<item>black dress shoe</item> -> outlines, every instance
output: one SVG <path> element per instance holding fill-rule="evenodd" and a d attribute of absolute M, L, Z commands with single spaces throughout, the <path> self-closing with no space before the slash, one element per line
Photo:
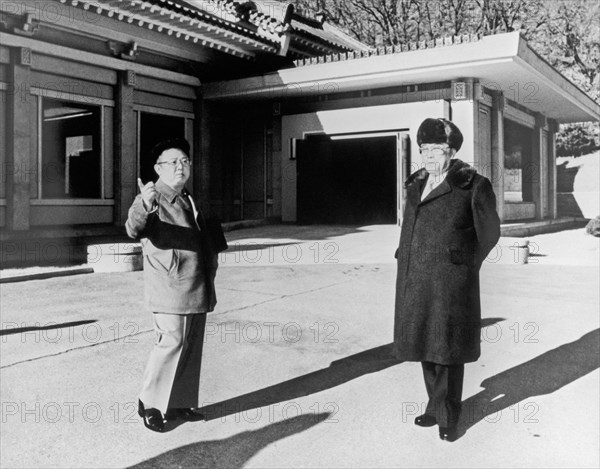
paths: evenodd
<path fill-rule="evenodd" d="M 431 415 L 427 414 L 423 414 L 415 418 L 414 424 L 423 427 L 429 427 L 433 426 L 437 424 L 437 421 L 435 417 Z"/>
<path fill-rule="evenodd" d="M 200 421 L 205 419 L 205 415 L 200 412 L 198 408 L 174 408 L 168 410 L 166 415 L 167 419 L 175 419 L 179 418 L 183 420 L 192 422 L 195 421 Z"/>
<path fill-rule="evenodd" d="M 146 409 L 144 405 L 141 400 L 138 400 L 138 414 L 143 420 L 144 425 L 149 429 L 156 432 L 164 432 L 164 418 L 162 414 L 158 409 L 152 408 Z"/>
<path fill-rule="evenodd" d="M 458 437 L 457 433 L 457 429 L 454 425 L 453 427 L 439 427 L 439 435 L 441 440 L 452 442 L 456 441 Z"/>

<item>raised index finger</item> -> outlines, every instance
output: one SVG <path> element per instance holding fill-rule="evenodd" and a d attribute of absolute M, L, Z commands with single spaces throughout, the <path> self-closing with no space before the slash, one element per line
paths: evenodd
<path fill-rule="evenodd" d="M 139 177 L 138 179 L 137 177 L 137 183 L 140 190 L 141 191 L 143 190 L 144 186 L 144 185 Z"/>

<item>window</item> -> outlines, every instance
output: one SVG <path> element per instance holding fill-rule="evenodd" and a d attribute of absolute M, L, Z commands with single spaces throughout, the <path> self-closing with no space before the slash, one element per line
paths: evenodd
<path fill-rule="evenodd" d="M 44 97 L 42 101 L 41 132 L 41 198 L 50 199 L 88 198 L 97 199 L 102 198 L 102 162 L 101 139 L 101 106 L 91 105 L 48 98 Z"/>
<path fill-rule="evenodd" d="M 512 203 L 526 202 L 532 200 L 532 188 L 533 178 L 535 174 L 535 168 L 532 161 L 532 130 L 509 120 L 504 120 L 504 148 L 505 152 L 504 159 L 504 196 L 505 202 Z"/>

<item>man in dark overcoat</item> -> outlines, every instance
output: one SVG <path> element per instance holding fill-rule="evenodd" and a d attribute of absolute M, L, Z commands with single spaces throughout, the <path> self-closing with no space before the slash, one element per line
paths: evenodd
<path fill-rule="evenodd" d="M 500 222 L 496 210 L 496 200 L 490 181 L 476 172 L 474 168 L 455 157 L 462 144 L 463 137 L 456 125 L 445 119 L 427 118 L 416 132 L 424 167 L 409 176 L 406 182 L 406 200 L 399 247 L 396 253 L 398 269 L 396 291 L 394 338 L 394 353 L 399 360 L 421 362 L 428 399 L 425 413 L 415 418 L 415 424 L 426 427 L 438 425 L 440 438 L 449 442 L 457 439 L 456 429 L 461 409 L 464 364 L 476 361 L 480 355 L 480 311 L 479 270 L 488 253 L 498 241 L 500 234 Z"/>
<path fill-rule="evenodd" d="M 184 187 L 190 176 L 189 143 L 180 138 L 161 142 L 153 149 L 154 168 L 159 180 L 144 185 L 138 178 L 140 193 L 135 199 L 129 211 L 126 228 L 129 237 L 141 239 L 144 263 L 145 303 L 147 309 L 152 312 L 157 337 L 145 370 L 138 411 L 146 427 L 154 431 L 163 432 L 166 418 L 177 417 L 190 421 L 202 419 L 202 415 L 198 412 L 200 369 L 207 312 L 213 311 L 216 303 L 214 283 L 217 267 L 217 251 L 208 233 L 202 207 L 196 203 Z"/>

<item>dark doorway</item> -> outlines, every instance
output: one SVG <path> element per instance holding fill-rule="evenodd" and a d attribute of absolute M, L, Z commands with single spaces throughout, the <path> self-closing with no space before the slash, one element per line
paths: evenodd
<path fill-rule="evenodd" d="M 152 148 L 159 142 L 166 139 L 181 137 L 185 138 L 185 119 L 181 117 L 177 117 L 143 112 L 141 112 L 140 121 L 140 146 L 139 150 L 140 172 L 140 177 L 144 183 L 151 181 L 156 181 L 157 176 L 154 170 L 154 162 L 151 155 Z"/>
<path fill-rule="evenodd" d="M 296 147 L 297 169 L 297 218 L 299 224 L 380 224 L 397 223 L 397 135 L 377 136 L 333 137 L 332 136 L 308 136 L 305 140 L 298 141 Z"/>

